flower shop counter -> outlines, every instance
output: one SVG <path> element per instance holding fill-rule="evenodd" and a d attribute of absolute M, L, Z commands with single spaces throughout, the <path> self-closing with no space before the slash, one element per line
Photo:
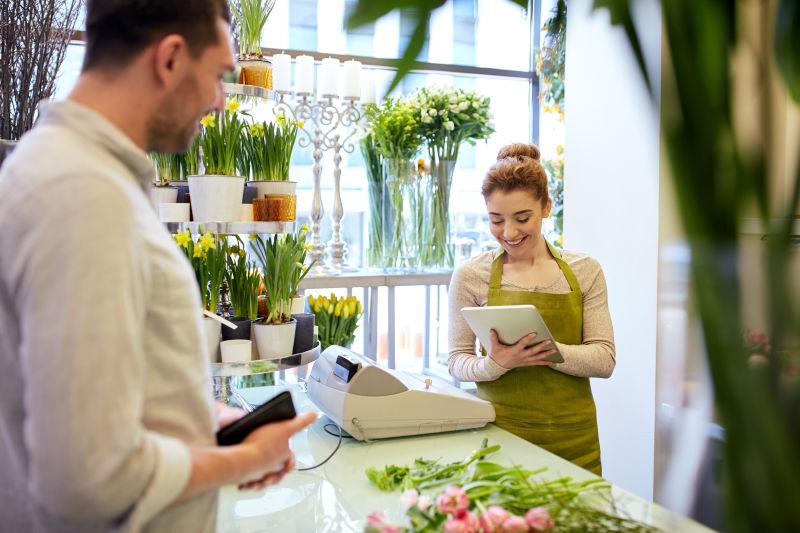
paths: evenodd
<path fill-rule="evenodd" d="M 390 464 L 406 465 L 421 457 L 431 459 L 442 458 L 444 463 L 462 460 L 479 447 L 483 439 L 503 447 L 489 459 L 509 466 L 518 465 L 532 470 L 548 467 L 543 477 L 571 476 L 574 480 L 590 480 L 596 476 L 491 424 L 482 429 L 364 442 L 344 438 L 339 449 L 327 463 L 309 472 L 292 472 L 278 485 L 257 492 L 239 491 L 234 487 L 224 487 L 220 493 L 217 532 L 253 532 L 257 531 L 294 532 L 364 532 L 369 513 L 382 510 L 393 523 L 408 525 L 400 502 L 401 492 L 382 492 L 366 478 L 365 469 L 369 467 L 383 467 Z M 679 516 L 617 487 L 612 488 L 618 512 L 666 531 L 696 532 L 711 531 L 700 524 Z M 336 446 L 338 438 L 326 432 L 323 426 L 330 421 L 321 416 L 315 423 L 292 439 L 291 443 L 299 468 L 315 465 L 327 458 Z M 260 403 L 279 391 L 290 388 L 299 411 L 318 410 L 297 386 L 247 388 L 241 393 L 250 403 Z"/>

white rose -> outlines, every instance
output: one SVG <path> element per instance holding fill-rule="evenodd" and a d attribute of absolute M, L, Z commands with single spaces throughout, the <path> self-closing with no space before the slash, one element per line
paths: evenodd
<path fill-rule="evenodd" d="M 469 106 L 470 108 L 470 103 L 465 101 L 461 101 L 458 106 L 459 110 L 466 110 Z"/>
<path fill-rule="evenodd" d="M 449 131 L 452 131 L 454 128 L 454 123 L 451 121 L 445 121 L 443 124 L 444 128 Z"/>
<path fill-rule="evenodd" d="M 424 116 L 426 117 L 422 117 L 422 122 L 426 124 L 429 124 L 433 122 L 433 118 L 432 118 L 429 116 Z"/>
<path fill-rule="evenodd" d="M 437 116 L 438 112 L 436 108 L 431 108 L 429 111 L 429 115 L 433 117 Z"/>
<path fill-rule="evenodd" d="M 426 512 L 430 506 L 432 502 L 430 497 L 426 495 L 419 495 L 417 502 L 417 507 L 421 512 Z"/>

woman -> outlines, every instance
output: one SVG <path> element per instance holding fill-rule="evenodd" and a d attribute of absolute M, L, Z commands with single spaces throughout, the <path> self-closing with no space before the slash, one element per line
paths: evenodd
<path fill-rule="evenodd" d="M 454 272 L 449 291 L 451 326 L 449 333 L 449 372 L 458 379 L 477 382 L 479 397 L 492 402 L 495 408 L 497 425 L 594 473 L 602 474 L 595 408 L 588 377 L 610 377 L 615 365 L 615 351 L 604 276 L 598 262 L 583 254 L 557 250 L 541 236 L 542 219 L 550 215 L 551 203 L 547 188 L 547 175 L 540 162 L 540 152 L 535 145 L 513 144 L 503 148 L 484 179 L 482 190 L 488 212 L 491 231 L 501 246 L 499 250 L 485 253 L 469 260 Z M 492 345 L 486 348 L 486 357 L 475 353 L 475 336 L 461 315 L 461 308 L 470 306 L 535 304 L 547 324 L 565 361 L 557 365 L 544 359 L 556 350 L 546 342 L 536 343 L 535 334 L 528 335 L 513 345 L 501 345 L 493 331 Z"/>

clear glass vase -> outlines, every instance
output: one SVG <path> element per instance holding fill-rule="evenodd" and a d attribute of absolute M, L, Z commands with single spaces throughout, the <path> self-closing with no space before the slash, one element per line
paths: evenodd
<path fill-rule="evenodd" d="M 431 160 L 428 192 L 429 200 L 419 247 L 420 265 L 426 268 L 436 268 L 451 269 L 454 265 L 454 247 L 452 243 L 449 203 L 452 180 L 456 163 L 456 160 L 445 159 Z"/>
<path fill-rule="evenodd" d="M 405 271 L 415 269 L 419 266 L 418 250 L 422 232 L 424 203 L 421 197 L 424 185 L 417 175 L 415 162 L 405 159 L 386 158 L 384 162 L 384 203 L 382 227 L 383 233 L 383 253 L 382 258 L 384 269 Z"/>

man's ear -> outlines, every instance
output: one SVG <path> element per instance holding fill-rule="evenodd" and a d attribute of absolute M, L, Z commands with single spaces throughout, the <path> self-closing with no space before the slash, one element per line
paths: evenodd
<path fill-rule="evenodd" d="M 159 40 L 155 45 L 153 59 L 154 73 L 156 80 L 166 87 L 171 87 L 178 83 L 183 77 L 188 64 L 189 59 L 188 46 L 184 38 L 180 35 L 174 34 L 170 34 Z"/>

